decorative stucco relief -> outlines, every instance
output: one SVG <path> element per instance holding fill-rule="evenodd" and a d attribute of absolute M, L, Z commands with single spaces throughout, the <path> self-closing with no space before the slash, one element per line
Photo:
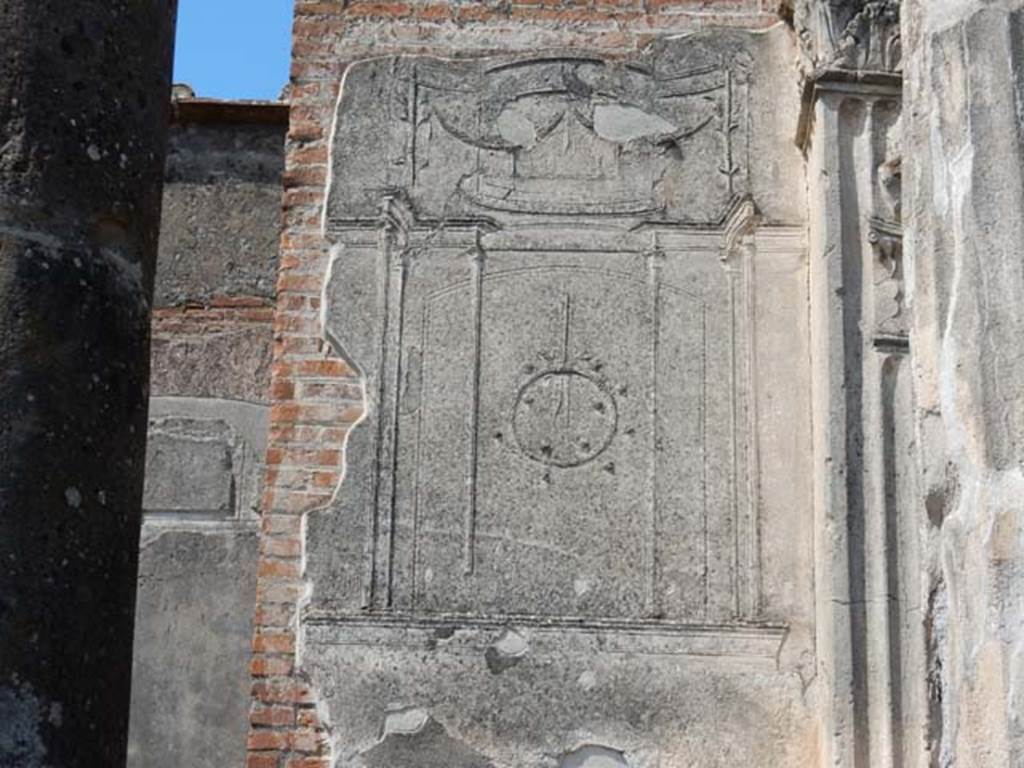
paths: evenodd
<path fill-rule="evenodd" d="M 710 739 L 767 764 L 803 764 L 808 718 L 795 669 L 807 668 L 812 607 L 808 462 L 806 311 L 803 222 L 771 220 L 787 187 L 799 185 L 801 164 L 791 140 L 798 100 L 776 96 L 771 82 L 793 60 L 784 28 L 763 35 L 722 31 L 661 41 L 634 59 L 605 58 L 578 51 L 528 57 L 453 60 L 401 56 L 360 62 L 347 69 L 334 127 L 324 228 L 332 250 L 323 308 L 327 338 L 365 382 L 365 416 L 348 437 L 345 480 L 332 506 L 309 517 L 306 573 L 313 591 L 302 621 L 304 667 L 344 729 L 339 754 L 370 762 L 408 737 L 432 743 L 461 737 L 469 761 L 532 766 L 561 753 L 569 764 L 598 747 L 634 766 L 692 762 Z M 678 691 L 737 686 L 715 709 L 671 703 Z M 788 735 L 769 744 L 723 736 L 730 729 L 747 729 L 751 718 Z M 397 713 L 416 713 L 408 733 L 377 741 Z M 618 675 L 635 681 L 642 706 L 620 685 L 614 695 L 596 695 Z M 642 736 L 624 725 L 639 716 L 650 721 Z M 683 721 L 690 722 L 692 745 L 676 737 Z"/>

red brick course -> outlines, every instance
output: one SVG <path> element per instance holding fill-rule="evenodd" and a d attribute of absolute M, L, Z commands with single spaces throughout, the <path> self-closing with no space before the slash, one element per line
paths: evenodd
<path fill-rule="evenodd" d="M 299 612 L 310 587 L 303 581 L 304 513 L 328 505 L 342 478 L 346 432 L 362 415 L 362 391 L 356 371 L 332 352 L 322 336 L 320 302 L 329 251 L 319 229 L 329 158 L 328 134 L 346 64 L 359 58 L 399 53 L 450 55 L 457 52 L 479 54 L 575 46 L 628 56 L 658 36 L 712 24 L 760 28 L 775 24 L 778 0 L 482 0 L 474 3 L 407 0 L 400 2 L 296 0 L 291 75 L 291 112 L 283 202 L 284 226 L 281 245 L 270 426 L 252 664 L 253 696 L 247 768 L 330 768 L 329 726 L 311 683 L 300 672 Z"/>

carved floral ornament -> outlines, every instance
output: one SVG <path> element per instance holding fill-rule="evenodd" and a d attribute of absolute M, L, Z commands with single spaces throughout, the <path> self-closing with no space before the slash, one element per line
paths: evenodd
<path fill-rule="evenodd" d="M 328 202 L 328 232 L 351 221 L 369 222 L 380 195 L 401 188 L 422 221 L 447 219 L 505 221 L 518 217 L 614 216 L 623 219 L 709 225 L 720 223 L 735 202 L 749 193 L 748 154 L 750 127 L 749 102 L 753 64 L 749 53 L 735 39 L 696 40 L 651 50 L 636 61 L 609 61 L 581 55 L 542 56 L 528 59 L 451 61 L 427 58 L 399 58 L 355 68 L 347 75 L 348 109 L 362 115 L 362 120 L 342 123 L 334 142 L 334 161 L 345 166 L 360 183 L 332 187 Z M 366 132 L 363 126 L 384 123 L 394 126 L 390 132 Z M 356 105 L 360 93 L 373 91 L 374 97 Z M 386 69 L 387 78 L 374 75 Z"/>
<path fill-rule="evenodd" d="M 902 61 L 899 0 L 792 0 L 793 21 L 800 40 L 803 62 L 807 76 L 814 77 L 829 70 L 896 73 L 901 71 Z"/>

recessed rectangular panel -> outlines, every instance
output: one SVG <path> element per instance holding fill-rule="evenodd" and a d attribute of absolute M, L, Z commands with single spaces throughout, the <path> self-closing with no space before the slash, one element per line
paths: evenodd
<path fill-rule="evenodd" d="M 161 419 L 152 424 L 147 443 L 146 477 L 143 507 L 147 514 L 182 514 L 210 518 L 231 518 L 235 516 L 235 475 L 239 470 L 235 465 L 237 447 L 229 428 L 223 421 L 180 419 Z"/>
<path fill-rule="evenodd" d="M 402 307 L 392 307 L 388 335 L 398 341 L 382 384 L 381 457 L 370 500 L 375 523 L 367 529 L 377 561 L 369 592 L 388 595 L 391 606 L 416 613 L 687 621 L 739 620 L 739 571 L 753 565 L 737 561 L 738 519 L 748 472 L 741 419 L 747 396 L 746 369 L 736 365 L 748 307 L 729 299 L 743 277 L 724 268 L 715 249 L 671 250 L 633 248 L 629 250 L 527 247 L 486 237 L 469 248 L 425 249 L 400 270 Z"/>

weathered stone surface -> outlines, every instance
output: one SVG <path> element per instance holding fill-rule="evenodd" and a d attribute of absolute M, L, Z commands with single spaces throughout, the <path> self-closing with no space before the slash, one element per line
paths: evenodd
<path fill-rule="evenodd" d="M 795 78 L 789 36 L 780 28 L 764 35 L 717 30 L 657 43 L 633 61 L 614 61 L 583 54 L 456 61 L 409 57 L 357 63 L 347 70 L 335 128 L 326 227 L 334 249 L 325 296 L 326 336 L 365 380 L 367 415 L 348 440 L 345 482 L 334 506 L 310 516 L 306 572 L 314 590 L 304 625 L 303 665 L 338 725 L 340 763 L 386 748 L 392 765 L 417 764 L 400 748 L 411 736 L 377 742 L 393 708 L 423 714 L 417 738 L 450 739 L 494 765 L 684 765 L 714 759 L 776 765 L 812 764 L 814 724 L 799 679 L 813 670 L 807 325 L 802 159 L 792 144 L 798 110 L 795 89 L 780 96 L 777 81 Z"/>
<path fill-rule="evenodd" d="M 216 317 L 209 317 L 207 313 L 189 310 L 179 315 L 177 310 L 159 311 L 154 319 L 152 345 L 151 394 L 155 396 L 185 396 L 235 400 L 254 403 L 266 403 L 268 399 L 273 348 L 272 308 L 260 309 L 255 319 L 249 319 L 224 310 Z"/>
<path fill-rule="evenodd" d="M 902 67 L 902 49 L 900 15 L 900 0 L 790 0 L 787 4 L 791 10 L 801 46 L 802 63 L 807 77 L 813 78 L 834 70 L 857 72 L 897 72 Z"/>
<path fill-rule="evenodd" d="M 778 163 L 751 163 L 751 157 L 793 154 L 781 148 L 786 127 L 784 113 L 770 130 L 759 130 L 752 124 L 777 106 L 778 91 L 755 87 L 766 80 L 765 59 L 755 59 L 742 43 L 745 33 L 721 30 L 680 45 L 657 41 L 633 64 L 614 65 L 574 51 L 526 65 L 513 57 L 482 66 L 478 63 L 395 58 L 389 80 L 380 78 L 363 65 L 348 69 L 346 111 L 362 116 L 339 126 L 333 142 L 333 161 L 353 175 L 352 183 L 334 185 L 327 207 L 328 228 L 377 217 L 382 191 L 402 189 L 420 221 L 496 218 L 509 213 L 600 217 L 695 224 L 721 224 L 735 201 L 757 188 L 774 190 L 758 205 L 770 221 L 792 221 L 800 219 L 798 175 Z M 367 128 L 395 123 L 395 130 L 379 134 Z M 766 57 L 789 55 L 763 43 Z M 408 84 L 414 95 L 393 86 L 395 81 Z M 560 176 L 546 177 L 561 159 Z M 687 183 L 698 177 L 705 183 L 698 189 Z M 773 38 L 779 42 L 786 34 L 779 28 Z"/>
<path fill-rule="evenodd" d="M 366 381 L 366 417 L 351 432 L 339 496 L 308 519 L 305 565 L 313 596 L 300 592 L 299 678 L 327 705 L 337 764 L 429 765 L 442 752 L 455 764 L 567 766 L 679 765 L 1002 766 L 1021 762 L 1022 591 L 1020 325 L 1020 2 L 795 0 L 790 6 L 801 51 L 801 72 L 767 66 L 746 34 L 712 31 L 661 42 L 611 65 L 586 50 L 591 10 L 490 4 L 355 4 L 327 19 L 323 5 L 299 7 L 295 165 L 317 179 L 326 134 L 332 146 L 325 224 L 332 251 L 324 297 L 325 338 Z M 319 196 L 294 195 L 291 256 L 305 267 L 326 268 L 310 242 Z M 269 505 L 281 513 L 314 507 L 329 497 L 286 469 Z M 773 140 L 789 120 L 788 87 L 802 81 L 805 108 L 797 135 L 808 164 Z M 294 433 L 327 439 L 326 410 L 302 406 Z M 457 59 L 395 58 L 351 65 L 338 59 L 421 48 Z M 335 124 L 327 115 L 324 81 L 342 66 L 347 71 Z M 595 45 L 629 49 L 636 29 L 617 19 Z M 709 136 L 723 127 L 750 154 L 732 161 Z M 715 79 L 724 70 L 749 92 L 723 104 Z M 282 392 L 302 392 L 306 375 L 297 366 L 279 377 Z M 536 58 L 469 59 L 494 50 L 542 51 Z M 688 303 L 710 308 L 695 344 Z M 910 89 L 906 117 L 901 106 L 903 69 Z M 902 200 L 902 167 L 908 167 L 908 206 Z M 725 275 L 712 269 L 712 252 L 724 257 Z M 746 310 L 719 314 L 726 297 Z M 757 533 L 742 537 L 753 508 Z M 337 458 L 309 450 L 310 462 Z"/>
<path fill-rule="evenodd" d="M 817 643 L 819 671 L 829 682 L 820 709 L 826 724 L 823 746 L 826 758 L 835 766 L 904 764 L 904 751 L 918 724 L 901 671 L 920 637 L 906 617 L 917 600 L 912 516 L 914 468 L 908 330 L 900 239 L 898 172 L 901 148 L 899 81 L 852 85 L 824 76 L 813 86 L 813 130 L 809 143 L 811 340 L 814 381 L 816 551 Z"/>
<path fill-rule="evenodd" d="M 920 551 L 914 510 L 916 470 L 910 361 L 910 319 L 902 244 L 901 172 L 902 160 L 901 84 L 902 48 L 898 2 L 795 2 L 795 20 L 803 54 L 804 112 L 797 140 L 807 148 L 810 225 L 810 297 L 814 435 L 816 643 L 818 675 L 829 682 L 819 689 L 822 760 L 832 766 L 921 765 L 920 743 L 927 716 L 920 665 L 924 631 L 918 615 Z"/>
<path fill-rule="evenodd" d="M 243 759 L 248 708 L 249 664 L 258 554 L 257 513 L 263 480 L 268 411 L 267 406 L 206 398 L 155 397 L 150 400 L 150 422 L 140 569 L 136 622 L 131 725 L 128 764 L 132 768 L 169 768 L 185 765 L 199 767 L 239 763 Z"/>
<path fill-rule="evenodd" d="M 1024 8 L 1020 2 L 941 1 L 908 3 L 908 139 L 907 250 L 912 277 L 910 298 L 914 317 L 914 380 L 922 474 L 917 507 L 919 534 L 923 547 L 920 605 L 924 612 L 927 658 L 918 673 L 928 679 L 929 722 L 923 745 L 934 765 L 1019 766 L 1024 759 L 1024 448 L 1024 361 L 1020 353 L 1024 321 L 1024 272 L 1021 265 L 1024 235 L 1019 213 L 1024 205 L 1024 161 L 1020 115 L 1024 105 L 1024 63 L 1021 56 Z"/>
<path fill-rule="evenodd" d="M 152 515 L 190 516 L 194 518 L 242 519 L 252 517 L 257 511 L 265 466 L 263 462 L 266 441 L 267 407 L 258 405 L 202 398 L 163 398 L 151 398 L 144 503 L 145 513 Z"/>
<path fill-rule="evenodd" d="M 556 766 L 581 744 L 599 744 L 624 755 L 629 766 L 716 764 L 725 766 L 749 759 L 767 765 L 816 765 L 816 747 L 799 676 L 777 670 L 774 658 L 779 638 L 752 639 L 725 649 L 712 633 L 695 630 L 694 645 L 684 651 L 672 633 L 646 640 L 624 630 L 582 631 L 516 627 L 532 646 L 520 664 L 496 676 L 487 666 L 486 651 L 505 631 L 499 624 L 482 629 L 453 619 L 448 626 L 458 627 L 449 639 L 441 639 L 436 627 L 397 628 L 388 633 L 367 620 L 364 629 L 338 632 L 336 627 L 312 626 L 307 636 L 308 668 L 321 689 L 335 722 L 346 724 L 337 752 L 339 765 L 347 765 L 357 754 L 374 748 L 394 706 L 419 710 L 444 726 L 447 736 L 496 765 Z M 421 765 L 410 756 L 390 763 L 392 767 Z"/>
<path fill-rule="evenodd" d="M 200 109 L 193 110 L 212 122 L 179 120 L 172 126 L 169 141 L 155 298 L 156 307 L 195 303 L 204 304 L 217 297 L 243 296 L 273 299 L 276 282 L 284 140 L 287 123 L 269 125 L 240 120 L 227 123 L 222 113 L 231 105 L 199 102 Z M 258 112 L 259 105 L 252 105 L 248 112 Z"/>
<path fill-rule="evenodd" d="M 148 528 L 141 550 L 133 680 L 131 736 L 127 765 L 137 768 L 163 768 L 167 766 L 241 766 L 244 761 L 249 686 L 248 663 L 252 632 L 252 606 L 255 600 L 258 535 L 255 524 L 244 528 L 226 527 L 198 529 Z"/>
<path fill-rule="evenodd" d="M 265 471 L 273 310 L 286 105 L 204 101 L 175 100 L 157 274 L 157 307 L 153 321 L 151 396 L 139 600 L 137 607 L 129 765 L 133 768 L 217 768 L 244 763 L 250 678 L 249 664 L 258 554 L 256 530 Z"/>
<path fill-rule="evenodd" d="M 391 713 L 386 717 L 380 742 L 361 755 L 358 763 L 367 768 L 389 768 L 393 766 L 414 764 L 426 768 L 493 768 L 492 762 L 450 736 L 441 725 L 421 710 L 413 709 Z"/>
<path fill-rule="evenodd" d="M 147 443 L 147 479 L 143 507 L 156 513 L 210 513 L 222 517 L 229 517 L 233 510 L 233 475 L 234 461 L 232 441 L 227 425 L 216 420 L 208 426 L 202 422 L 178 419 L 164 419 L 151 423 Z"/>
<path fill-rule="evenodd" d="M 0 618 L 0 765 L 26 768 L 123 765 L 127 740 L 132 627 L 142 491 L 149 321 L 166 131 L 175 1 L 11 0 L 0 4 L 0 328 Z"/>

